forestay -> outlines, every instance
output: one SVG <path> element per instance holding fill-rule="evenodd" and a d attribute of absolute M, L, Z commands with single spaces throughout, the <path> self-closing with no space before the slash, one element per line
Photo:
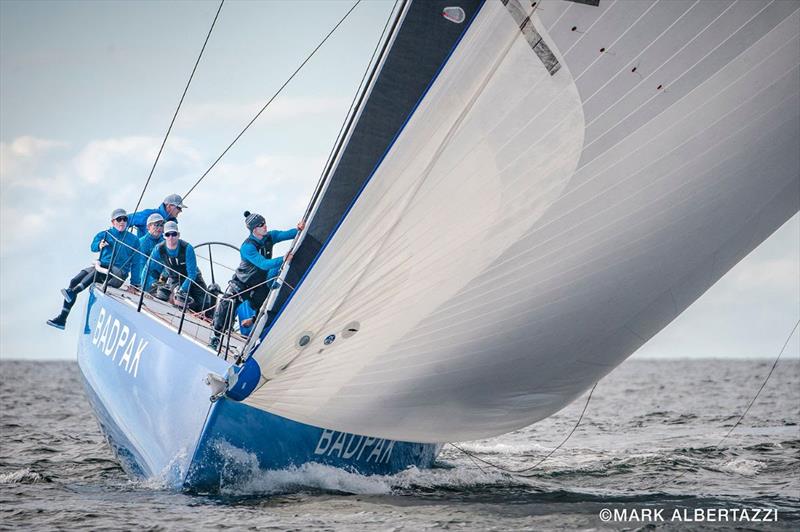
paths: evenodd
<path fill-rule="evenodd" d="M 473 20 L 467 6 L 466 33 L 396 137 L 348 211 L 342 211 L 270 330 L 253 355 L 262 368 L 262 384 L 245 403 L 298 421 L 342 431 L 410 441 L 437 442 L 489 437 L 527 425 L 558 411 L 611 370 L 678 315 L 737 262 L 798 210 L 800 200 L 798 3 L 790 2 L 600 2 L 598 6 L 566 1 L 541 2 L 527 21 L 530 4 L 509 0 L 483 4 Z M 402 88 L 404 77 L 386 69 L 393 57 L 406 57 L 409 51 L 399 48 L 413 5 L 404 11 L 403 23 L 370 94 L 369 105 L 391 105 L 377 89 L 381 83 Z M 352 136 L 337 164 L 360 149 Z M 455 25 L 438 11 L 429 24 Z"/>

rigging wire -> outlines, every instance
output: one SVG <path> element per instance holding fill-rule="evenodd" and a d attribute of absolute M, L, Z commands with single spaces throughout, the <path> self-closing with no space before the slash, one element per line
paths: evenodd
<path fill-rule="evenodd" d="M 191 193 L 244 134 L 283 90 L 325 43 L 361 2 L 361 0 L 357 0 L 354 4 L 336 24 L 289 77 L 239 133 L 210 166 L 198 179 L 187 192 L 183 196 L 183 200 L 191 194 Z"/>
<path fill-rule="evenodd" d="M 390 38 L 384 39 L 389 23 L 395 20 L 389 35 L 393 34 L 407 1 L 405 0 L 398 10 L 398 3 L 402 0 L 395 0 L 370 58 L 345 116 L 332 146 L 310 200 L 301 219 L 306 222 L 319 197 L 332 169 L 333 163 L 338 156 L 344 142 L 344 137 L 356 118 L 356 111 L 361 105 L 366 95 L 367 89 L 377 73 L 379 64 L 383 57 L 389 44 Z M 286 261 L 281 266 L 278 276 L 282 285 L 286 285 L 293 291 L 294 287 L 286 281 L 286 273 L 290 263 Z M 302 243 L 302 232 L 299 232 L 289 249 L 293 254 Z M 275 299 L 267 299 L 265 303 L 269 312 L 281 295 L 277 295 Z M 259 337 L 264 328 L 260 325 L 264 323 L 259 319 L 254 330 L 260 331 L 252 337 Z M 375 57 L 381 47 L 381 42 L 383 46 L 376 62 Z"/>
<path fill-rule="evenodd" d="M 583 418 L 593 394 L 599 382 L 598 380 L 591 389 L 578 419 L 572 429 L 563 440 L 546 455 L 535 464 L 525 468 L 517 470 L 506 468 L 484 459 L 468 451 L 453 443 L 448 443 L 453 447 L 466 455 L 473 460 L 477 460 L 498 470 L 515 475 L 526 476 L 521 474 L 537 468 L 545 461 L 549 458 L 567 442 L 574 433 L 580 424 Z"/>
<path fill-rule="evenodd" d="M 391 10 L 370 58 L 342 123 L 340 129 L 335 138 L 319 179 L 305 213 L 303 216 L 303 221 L 307 219 L 324 185 L 326 177 L 341 145 L 343 131 L 351 124 L 355 116 L 351 114 L 354 108 L 360 105 L 361 102 L 366 94 L 366 88 L 371 82 L 377 70 L 377 64 L 371 69 L 377 53 L 383 42 L 384 44 L 384 52 L 389 43 L 388 40 L 384 41 L 384 37 L 387 29 L 393 18 L 396 24 L 400 17 L 394 17 L 393 14 L 402 12 L 402 7 L 398 11 L 397 6 L 400 0 L 396 0 Z M 369 74 L 370 80 L 365 84 L 365 80 Z"/>
<path fill-rule="evenodd" d="M 224 4 L 225 0 L 221 0 L 211 25 L 186 85 L 160 147 L 148 176 L 135 207 L 133 213 L 137 212 L 140 206 L 144 195 L 153 175 L 154 171 L 162 153 L 175 121 L 187 93 L 212 32 L 218 19 L 219 15 Z"/>

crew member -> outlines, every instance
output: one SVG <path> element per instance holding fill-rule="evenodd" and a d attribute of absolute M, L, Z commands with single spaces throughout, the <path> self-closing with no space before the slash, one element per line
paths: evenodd
<path fill-rule="evenodd" d="M 111 217 L 111 227 L 96 234 L 90 246 L 91 252 L 99 252 L 99 266 L 109 271 L 111 275 L 107 285 L 117 288 L 121 286 L 130 272 L 132 288 L 138 288 L 141 283 L 141 269 L 135 266 L 139 264 L 137 257 L 139 248 L 139 241 L 133 234 L 126 232 L 129 217 L 122 208 L 113 210 Z M 105 283 L 106 273 L 98 271 L 93 265 L 82 270 L 72 278 L 67 288 L 61 290 L 64 300 L 61 313 L 56 317 L 47 321 L 47 325 L 64 330 L 67 317 L 76 300 L 78 294 L 85 289 L 93 282 Z"/>
<path fill-rule="evenodd" d="M 165 220 L 161 214 L 157 213 L 152 213 L 147 219 L 147 233 L 140 238 L 140 250 L 145 257 L 149 257 L 154 247 L 159 243 L 164 242 L 163 232 Z"/>
<path fill-rule="evenodd" d="M 160 206 L 154 209 L 145 209 L 132 214 L 131 217 L 130 225 L 136 229 L 139 237 L 144 236 L 147 231 L 147 221 L 150 215 L 156 213 L 160 214 L 165 221 L 177 221 L 178 216 L 187 206 L 183 204 L 182 196 L 176 194 L 167 195 Z"/>
<path fill-rule="evenodd" d="M 272 258 L 272 248 L 275 243 L 293 239 L 305 227 L 302 220 L 296 228 L 284 231 L 268 231 L 265 218 L 261 215 L 245 211 L 245 224 L 250 233 L 240 248 L 241 261 L 215 311 L 213 323 L 213 331 L 208 345 L 213 349 L 218 348 L 220 335 L 224 331 L 230 310 L 231 300 L 236 299 L 240 301 L 248 300 L 252 310 L 260 309 L 269 292 L 270 285 L 267 281 L 276 278 L 285 257 Z"/>
<path fill-rule="evenodd" d="M 164 241 L 163 233 L 164 219 L 160 213 L 157 212 L 150 215 L 147 220 L 147 233 L 140 238 L 140 254 L 138 255 L 140 259 L 140 269 L 144 269 L 151 254 L 154 247 L 158 244 Z M 147 275 L 147 271 L 142 271 L 141 278 L 146 280 Z"/>
<path fill-rule="evenodd" d="M 181 239 L 177 223 L 173 221 L 169 221 L 164 224 L 164 242 L 159 243 L 153 248 L 146 269 L 148 273 L 144 289 L 150 289 L 153 284 L 163 272 L 167 278 L 167 287 L 178 287 L 178 294 L 177 303 L 182 304 L 181 298 L 190 297 L 187 307 L 196 312 L 203 310 L 211 305 L 210 297 L 207 297 L 206 286 L 201 273 L 197 267 L 195 251 L 192 245 Z"/>

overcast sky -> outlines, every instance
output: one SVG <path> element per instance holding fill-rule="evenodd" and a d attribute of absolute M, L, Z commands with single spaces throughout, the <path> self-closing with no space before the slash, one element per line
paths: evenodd
<path fill-rule="evenodd" d="M 0 2 L 0 358 L 74 358 L 85 293 L 81 296 L 64 333 L 46 326 L 44 321 L 58 313 L 61 303 L 59 289 L 93 258 L 88 246 L 94 233 L 106 227 L 113 208 L 133 209 L 217 7 L 217 2 Z M 263 212 L 272 228 L 293 228 L 302 213 L 393 2 L 362 2 L 345 24 L 188 199 L 189 209 L 180 217 L 182 237 L 193 243 L 221 239 L 238 245 L 245 237 L 242 210 Z M 185 192 L 353 3 L 349 2 L 240 2 L 227 0 L 143 203 L 153 208 L 170 192 Z M 800 314 L 800 223 L 796 215 L 634 356 L 641 357 L 774 357 Z M 800 343 L 795 335 L 786 357 L 800 358 Z"/>

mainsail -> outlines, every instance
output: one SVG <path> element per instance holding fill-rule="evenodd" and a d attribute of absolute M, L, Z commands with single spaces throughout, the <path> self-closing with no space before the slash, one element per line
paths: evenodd
<path fill-rule="evenodd" d="M 441 442 L 493 436 L 533 423 L 563 408 L 670 322 L 800 208 L 800 40 L 800 4 L 793 2 L 680 1 L 520 2 L 516 0 L 479 2 L 413 2 L 405 8 L 345 145 L 337 157 L 286 278 L 291 287 L 277 295 L 276 318 L 251 356 L 261 367 L 261 385 L 244 402 L 293 420 L 359 434 L 420 442 Z M 460 6 L 464 21 L 450 15 Z"/>

